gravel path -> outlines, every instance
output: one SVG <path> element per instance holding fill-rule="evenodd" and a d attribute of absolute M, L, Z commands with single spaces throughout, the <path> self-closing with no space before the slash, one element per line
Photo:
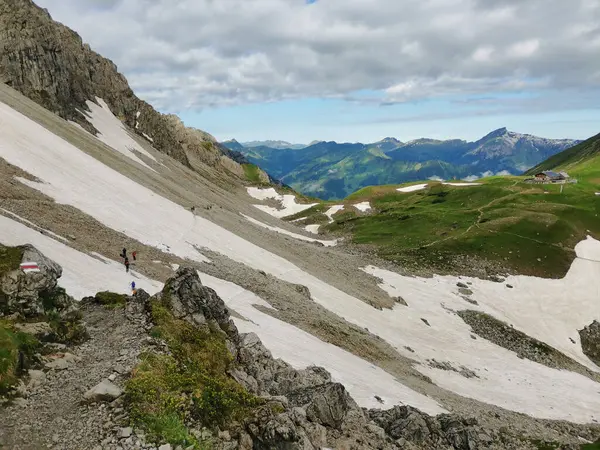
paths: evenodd
<path fill-rule="evenodd" d="M 45 448 L 65 450 L 98 449 L 114 448 L 110 441 L 124 423 L 125 416 L 118 400 L 110 406 L 103 403 L 90 405 L 83 403 L 85 392 L 114 373 L 116 385 L 122 385 L 124 378 L 122 374 L 127 374 L 135 363 L 146 334 L 141 321 L 129 320 L 123 310 L 109 310 L 93 305 L 86 305 L 82 309 L 91 339 L 80 346 L 69 350 L 78 360 L 71 360 L 65 370 L 49 370 L 39 386 L 30 388 L 26 399 L 10 406 L 1 412 L 0 431 L 0 448 L 15 450 L 37 450 Z"/>

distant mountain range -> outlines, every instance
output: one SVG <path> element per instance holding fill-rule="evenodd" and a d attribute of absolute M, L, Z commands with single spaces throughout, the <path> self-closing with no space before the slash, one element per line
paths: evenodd
<path fill-rule="evenodd" d="M 223 142 L 224 146 L 242 153 L 251 162 L 259 166 L 271 175 L 304 194 L 325 199 L 340 199 L 361 188 L 370 185 L 394 184 L 425 179 L 474 179 L 495 174 L 520 174 L 550 157 L 582 141 L 568 139 L 548 139 L 509 131 L 505 128 L 501 128 L 474 142 L 456 139 L 450 140 L 440 140 L 424 138 L 405 142 L 389 137 L 374 143 L 343 143 L 320 141 L 304 147 L 282 141 L 263 141 L 276 143 L 277 148 L 256 142 L 241 144 L 234 140 Z"/>

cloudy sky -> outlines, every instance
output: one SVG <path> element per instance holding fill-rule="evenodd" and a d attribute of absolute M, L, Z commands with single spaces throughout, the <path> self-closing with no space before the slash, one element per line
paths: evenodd
<path fill-rule="evenodd" d="M 113 60 L 127 77 L 134 91 L 161 111 L 180 114 L 186 124 L 207 130 L 219 139 L 280 139 L 304 143 L 317 139 L 370 142 L 392 135 L 402 140 L 426 136 L 440 138 L 455 137 L 475 139 L 498 127 L 549 137 L 585 138 L 600 132 L 600 0 L 35 0 L 38 5 L 47 8 L 54 18 L 76 30 L 96 51 Z"/>

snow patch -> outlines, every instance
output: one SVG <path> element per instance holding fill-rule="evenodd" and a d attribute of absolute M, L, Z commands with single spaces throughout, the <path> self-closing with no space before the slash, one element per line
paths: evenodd
<path fill-rule="evenodd" d="M 418 184 L 404 187 L 395 189 L 397 190 L 397 191 L 406 193 L 407 192 L 412 192 L 424 189 L 427 187 L 427 183 L 422 183 L 424 184 Z"/>
<path fill-rule="evenodd" d="M 254 305 L 258 305 L 272 309 L 272 306 L 253 293 L 234 284 L 199 272 L 203 284 L 215 290 L 220 297 L 226 302 L 227 306 L 249 320 L 233 319 L 241 333 L 255 332 L 263 343 L 272 353 L 274 358 L 281 358 L 297 369 L 303 369 L 311 365 L 322 366 L 330 372 L 334 381 L 342 383 L 361 407 L 387 409 L 397 404 L 408 404 L 433 415 L 446 412 L 438 403 L 424 395 L 418 393 L 400 383 L 390 374 L 368 362 L 334 345 L 327 343 L 296 327 L 273 317 L 258 310 Z M 375 394 L 385 401 L 384 407 L 375 398 Z"/>
<path fill-rule="evenodd" d="M 306 225 L 304 229 L 308 232 L 315 234 L 318 234 L 318 229 L 319 231 L 320 225 L 318 224 L 309 224 L 311 225 Z"/>
<path fill-rule="evenodd" d="M 334 215 L 338 212 L 344 209 L 344 205 L 335 205 L 330 208 L 324 213 L 329 219 L 329 223 L 330 223 L 334 222 L 333 215 Z"/>
<path fill-rule="evenodd" d="M 261 222 L 255 219 L 244 214 L 240 213 L 245 219 L 259 226 L 294 238 L 300 240 L 308 242 L 318 242 L 322 244 L 327 247 L 333 246 L 337 245 L 338 240 L 321 240 L 297 234 L 281 228 L 272 226 Z"/>
<path fill-rule="evenodd" d="M 148 135 L 147 134 L 142 132 L 142 135 L 148 140 L 153 143 L 154 142 L 152 138 Z"/>
<path fill-rule="evenodd" d="M 458 182 L 443 182 L 442 184 L 446 185 L 455 186 L 478 186 L 482 184 L 483 183 L 465 182 L 466 183 Z"/>
<path fill-rule="evenodd" d="M 146 156 L 152 160 L 157 161 L 155 157 L 140 145 L 129 135 L 125 126 L 118 118 L 114 116 L 106 103 L 103 99 L 96 97 L 97 104 L 88 100 L 86 103 L 91 113 L 84 112 L 91 124 L 97 129 L 99 134 L 95 137 L 120 153 L 152 170 L 153 169 L 132 152 L 136 151 Z"/>
<path fill-rule="evenodd" d="M 366 212 L 370 210 L 371 208 L 370 202 L 366 201 L 364 202 L 352 205 L 361 212 Z"/>
<path fill-rule="evenodd" d="M 273 199 L 281 203 L 281 208 L 279 209 L 264 205 L 252 205 L 257 208 L 275 217 L 280 218 L 296 214 L 317 205 L 319 203 L 305 204 L 297 203 L 295 195 L 287 194 L 283 195 L 276 192 L 274 188 L 264 188 L 248 187 L 247 191 L 250 196 L 256 199 L 261 200 Z"/>

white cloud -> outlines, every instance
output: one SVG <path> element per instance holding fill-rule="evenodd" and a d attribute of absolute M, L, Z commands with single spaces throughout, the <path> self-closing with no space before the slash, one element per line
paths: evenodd
<path fill-rule="evenodd" d="M 309 5 L 303 0 L 106 0 L 35 0 L 58 20 L 72 27 L 100 53 L 112 59 L 126 75 L 135 91 L 156 106 L 175 112 L 188 108 L 299 98 L 311 96 L 345 98 L 355 91 L 385 91 L 389 102 L 411 101 L 447 95 L 464 95 L 548 88 L 596 88 L 600 82 L 594 75 L 600 71 L 596 42 L 600 37 L 600 11 L 597 0 L 426 0 L 371 0 L 322 0 Z"/>
<path fill-rule="evenodd" d="M 509 56 L 514 56 L 518 58 L 526 58 L 530 57 L 536 53 L 540 46 L 540 43 L 538 39 L 531 39 L 524 41 L 515 43 L 509 48 L 508 52 Z"/>
<path fill-rule="evenodd" d="M 485 47 L 479 47 L 473 54 L 473 58 L 475 61 L 482 62 L 489 62 L 491 59 L 492 54 L 494 50 L 492 47 L 487 46 Z"/>

